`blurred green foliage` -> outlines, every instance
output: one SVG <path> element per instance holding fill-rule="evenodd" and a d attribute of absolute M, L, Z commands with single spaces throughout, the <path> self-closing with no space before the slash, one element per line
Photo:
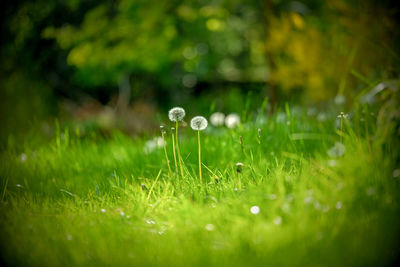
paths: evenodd
<path fill-rule="evenodd" d="M 276 0 L 254 1 L 224 0 L 206 1 L 200 0 L 184 1 L 126 0 L 111 1 L 77 0 L 51 1 L 2 1 L 1 16 L 1 50 L 0 73 L 1 77 L 0 116 L 3 130 L 0 139 L 4 139 L 7 133 L 25 129 L 33 117 L 39 120 L 49 115 L 58 115 L 59 100 L 65 98 L 79 101 L 88 95 L 108 105 L 116 95 L 122 95 L 126 102 L 148 101 L 164 109 L 173 104 L 195 105 L 201 111 L 210 110 L 210 103 L 216 103 L 219 109 L 240 112 L 239 108 L 244 106 L 249 91 L 253 92 L 252 97 L 258 107 L 267 96 L 273 106 L 280 101 L 289 99 L 303 103 L 313 103 L 327 100 L 337 95 L 346 95 L 350 100 L 358 94 L 365 82 L 377 83 L 383 79 L 398 79 L 399 58 L 398 3 L 393 0 L 354 0 L 350 1 L 336 0 L 330 1 L 312 0 L 300 1 Z"/>

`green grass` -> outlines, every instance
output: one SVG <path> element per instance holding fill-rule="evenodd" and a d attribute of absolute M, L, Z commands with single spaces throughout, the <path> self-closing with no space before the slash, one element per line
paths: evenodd
<path fill-rule="evenodd" d="M 340 138 L 334 127 L 336 117 L 333 113 L 328 121 L 320 122 L 314 117 L 291 114 L 288 108 L 286 118 L 274 116 L 261 124 L 260 117 L 254 118 L 235 129 L 209 128 L 202 135 L 203 184 L 199 183 L 196 133 L 187 127 L 180 132 L 180 148 L 184 163 L 185 179 L 181 178 L 174 166 L 170 133 L 166 134 L 167 147 L 175 177 L 170 179 L 163 148 L 146 149 L 146 139 L 133 139 L 118 132 L 107 138 L 92 134 L 82 137 L 70 127 L 57 131 L 54 138 L 45 143 L 30 141 L 9 146 L 0 156 L 1 199 L 0 208 L 0 229 L 1 257 L 4 264 L 19 266 L 119 266 L 352 266 L 382 266 L 394 264 L 399 252 L 399 206 L 400 196 L 399 180 L 393 178 L 394 163 L 399 154 L 388 139 L 385 144 L 371 141 L 365 137 L 364 127 L 356 115 L 346 124 L 343 139 L 346 149 L 344 156 L 333 159 L 326 153 Z M 243 173 L 237 174 L 235 165 L 238 161 L 244 163 Z M 251 206 L 258 206 L 261 211 L 255 215 L 250 212 Z M 375 131 L 372 118 L 368 126 L 372 136 Z M 261 127 L 261 143 L 256 139 Z M 244 151 L 239 137 L 243 137 Z"/>

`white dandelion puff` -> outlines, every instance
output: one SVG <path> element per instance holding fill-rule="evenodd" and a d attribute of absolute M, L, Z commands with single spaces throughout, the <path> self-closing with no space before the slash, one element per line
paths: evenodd
<path fill-rule="evenodd" d="M 180 107 L 175 107 L 171 109 L 170 108 L 168 115 L 169 119 L 174 122 L 181 121 L 182 121 L 186 114 L 184 109 Z"/>
<path fill-rule="evenodd" d="M 202 116 L 195 116 L 191 121 L 191 128 L 194 130 L 202 131 L 202 130 L 206 129 L 206 128 L 208 124 L 207 119 Z"/>
<path fill-rule="evenodd" d="M 150 153 L 154 151 L 159 148 L 161 148 L 163 147 L 165 143 L 162 137 L 155 137 L 155 138 L 148 140 L 145 145 L 144 149 L 145 153 Z"/>
<path fill-rule="evenodd" d="M 344 155 L 345 151 L 345 147 L 342 143 L 336 142 L 334 146 L 328 150 L 328 155 L 331 157 L 340 157 Z"/>
<path fill-rule="evenodd" d="M 336 117 L 338 118 L 340 118 L 343 119 L 341 118 L 346 119 L 348 118 L 348 114 L 343 113 L 345 112 L 340 112 L 340 114 Z"/>
<path fill-rule="evenodd" d="M 282 217 L 278 216 L 274 219 L 273 223 L 278 226 L 282 224 Z"/>
<path fill-rule="evenodd" d="M 210 123 L 214 126 L 218 127 L 219 126 L 223 126 L 225 121 L 225 114 L 220 112 L 214 112 L 210 117 Z"/>
<path fill-rule="evenodd" d="M 216 228 L 215 227 L 213 224 L 207 224 L 205 227 L 206 230 L 208 231 L 212 231 Z"/>
<path fill-rule="evenodd" d="M 250 208 L 250 212 L 255 215 L 259 214 L 260 210 L 261 209 L 257 206 L 253 206 Z"/>
<path fill-rule="evenodd" d="M 337 105 L 342 105 L 346 103 L 346 98 L 343 94 L 339 94 L 337 95 L 336 95 L 334 99 L 334 103 Z"/>
<path fill-rule="evenodd" d="M 225 125 L 229 128 L 233 128 L 240 124 L 240 119 L 239 115 L 238 115 L 234 113 L 233 113 L 226 116 L 225 121 Z"/>

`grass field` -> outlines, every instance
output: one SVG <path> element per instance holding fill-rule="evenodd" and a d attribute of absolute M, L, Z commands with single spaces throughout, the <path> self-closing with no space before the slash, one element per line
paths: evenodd
<path fill-rule="evenodd" d="M 344 123 L 343 132 L 334 125 L 338 123 L 337 113 L 327 113 L 327 120 L 321 121 L 305 112 L 294 112 L 288 108 L 272 117 L 253 116 L 234 129 L 209 127 L 201 133 L 202 146 L 203 184 L 198 178 L 197 133 L 188 127 L 180 129 L 180 146 L 184 170 L 184 179 L 174 167 L 170 131 L 166 135 L 166 145 L 174 177 L 170 177 L 161 141 L 151 141 L 153 136 L 133 139 L 117 131 L 107 138 L 97 134 L 84 134 L 71 126 L 55 127 L 54 136 L 46 142 L 36 140 L 34 134 L 23 142 L 11 142 L 0 157 L 1 199 L 0 210 L 1 258 L 4 264 L 12 266 L 280 266 L 387 266 L 395 264 L 399 253 L 400 183 L 394 160 L 399 157 L 394 140 L 380 140 L 373 115 L 363 118 L 356 111 Z M 238 161 L 244 164 L 241 172 L 236 171 Z M 334 143 L 338 143 L 342 134 L 345 153 L 340 145 Z"/>

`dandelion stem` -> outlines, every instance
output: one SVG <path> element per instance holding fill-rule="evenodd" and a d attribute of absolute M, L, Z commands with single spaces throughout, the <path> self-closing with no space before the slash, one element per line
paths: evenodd
<path fill-rule="evenodd" d="M 200 183 L 202 183 L 202 175 L 201 160 L 201 150 L 200 135 L 200 130 L 198 130 L 198 153 L 199 167 L 199 171 Z"/>
<path fill-rule="evenodd" d="M 176 159 L 175 143 L 175 139 L 174 132 L 172 132 L 172 138 L 173 152 L 175 167 L 176 172 L 178 172 L 177 160 Z"/>
<path fill-rule="evenodd" d="M 179 123 L 180 122 L 176 121 L 176 145 L 178 157 L 178 160 L 180 168 L 181 176 L 183 180 L 184 177 L 182 165 L 180 151 L 179 146 L 178 135 L 178 131 Z"/>
<path fill-rule="evenodd" d="M 343 130 L 343 116 L 341 116 L 340 119 L 341 135 L 340 133 L 340 143 L 344 143 L 342 142 Z"/>
<path fill-rule="evenodd" d="M 173 175 L 171 168 L 170 163 L 167 152 L 166 145 L 165 135 L 163 131 L 162 133 L 163 143 L 164 151 L 168 167 L 170 176 L 172 179 Z"/>

